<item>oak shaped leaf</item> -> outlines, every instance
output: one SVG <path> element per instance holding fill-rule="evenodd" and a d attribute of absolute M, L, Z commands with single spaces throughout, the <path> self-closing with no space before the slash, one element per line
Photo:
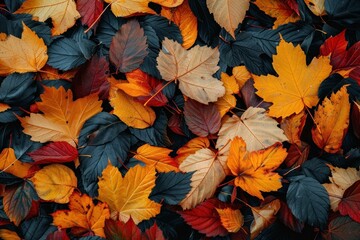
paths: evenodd
<path fill-rule="evenodd" d="M 226 228 L 228 232 L 233 233 L 235 233 L 239 231 L 243 225 L 244 223 L 244 219 L 242 214 L 239 209 L 233 210 L 235 209 L 228 208 L 220 209 L 216 208 L 216 210 L 218 213 L 219 214 L 222 225 Z"/>
<path fill-rule="evenodd" d="M 38 114 L 31 113 L 30 116 L 19 119 L 24 129 L 23 132 L 31 136 L 31 140 L 42 142 L 42 143 L 50 141 L 65 141 L 74 146 L 77 141 L 78 136 L 82 127 L 86 120 L 102 110 L 101 105 L 102 101 L 99 101 L 96 94 L 89 95 L 83 98 L 80 98 L 74 101 L 71 90 L 66 91 L 62 86 L 58 89 L 52 87 L 44 87 L 44 93 L 40 95 L 42 101 L 37 103 L 37 108 L 44 114 L 36 113 Z"/>
<path fill-rule="evenodd" d="M 265 113 L 265 109 L 261 108 L 257 108 L 249 107 L 240 117 L 233 115 L 232 117 L 228 117 L 223 120 L 222 125 L 218 134 L 219 137 L 216 144 L 216 148 L 219 149 L 224 148 L 224 151 L 230 147 L 229 142 L 237 136 L 242 138 L 246 143 L 248 151 L 254 151 L 265 148 L 272 145 L 277 142 L 281 142 L 289 140 L 284 134 L 282 129 L 277 126 L 278 124 L 275 120 L 270 117 Z M 263 126 L 260 129 L 259 126 Z"/>
<path fill-rule="evenodd" d="M 217 99 L 225 94 L 225 89 L 222 83 L 212 76 L 219 68 L 217 64 L 219 60 L 219 52 L 217 48 L 213 49 L 205 46 L 201 47 L 197 45 L 187 51 L 178 43 L 172 40 L 166 38 L 162 43 L 162 48 L 157 59 L 158 69 L 163 79 L 167 81 L 172 81 L 179 82 L 179 87 L 184 95 L 197 101 L 204 104 L 217 101 Z"/>
<path fill-rule="evenodd" d="M 23 23 L 23 31 L 20 39 L 11 35 L 4 40 L 0 42 L 0 75 L 8 75 L 15 72 L 21 73 L 32 72 L 36 72 L 40 70 L 46 63 L 48 59 L 47 51 L 47 47 L 42 39 L 37 36 L 38 35 Z"/>
<path fill-rule="evenodd" d="M 132 71 L 139 67 L 141 65 L 148 53 L 147 50 L 147 38 L 144 34 L 144 30 L 140 26 L 139 22 L 135 20 L 132 20 L 122 25 L 118 31 L 112 39 L 109 52 L 110 61 L 115 65 L 117 70 L 124 73 Z"/>
<path fill-rule="evenodd" d="M 206 3 L 209 10 L 214 16 L 215 21 L 222 27 L 224 27 L 229 34 L 235 39 L 235 31 L 240 23 L 244 20 L 246 12 L 249 8 L 250 4 L 250 0 L 206 0 Z"/>
<path fill-rule="evenodd" d="M 168 172 L 173 171 L 177 172 L 179 171 L 178 167 L 178 163 L 170 156 L 169 155 L 172 151 L 173 150 L 161 147 L 152 146 L 148 144 L 144 144 L 137 149 L 136 154 L 132 157 L 140 161 L 145 163 L 148 166 L 154 166 L 158 172 Z"/>
<path fill-rule="evenodd" d="M 62 229 L 71 228 L 74 235 L 80 236 L 86 234 L 93 234 L 101 237 L 105 237 L 104 228 L 106 219 L 110 218 L 110 212 L 108 207 L 106 203 L 102 203 L 100 202 L 95 205 L 93 202 L 92 198 L 85 194 L 81 195 L 77 192 L 74 192 L 70 197 L 69 206 L 69 210 L 58 210 L 51 214 L 53 218 L 53 224 L 58 227 Z"/>
<path fill-rule="evenodd" d="M 51 30 L 53 36 L 62 34 L 75 24 L 76 20 L 81 17 L 79 13 L 76 8 L 76 4 L 75 1 L 69 0 L 49 0 L 51 1 L 43 0 L 26 0 L 21 6 L 15 13 L 27 13 L 33 15 L 33 17 L 37 17 L 39 21 L 45 22 L 47 19 L 51 18 L 53 26 L 52 31 Z"/>
<path fill-rule="evenodd" d="M 352 185 L 348 188 L 345 191 L 341 200 L 339 204 L 339 210 L 342 215 L 348 215 L 355 221 L 359 223 L 360 223 L 360 218 L 359 214 L 360 210 L 360 180 L 358 180 Z"/>
<path fill-rule="evenodd" d="M 243 139 L 239 137 L 235 137 L 231 143 L 227 164 L 232 174 L 236 177 L 234 181 L 235 186 L 238 186 L 251 195 L 259 198 L 264 199 L 260 191 L 265 192 L 276 191 L 282 187 L 281 180 L 281 176 L 273 171 L 277 169 L 285 159 L 287 155 L 286 149 L 282 147 L 281 143 L 277 143 L 265 149 L 256 151 L 248 152 L 246 149 L 246 144 Z"/>
<path fill-rule="evenodd" d="M 111 211 L 111 216 L 114 220 L 118 219 L 126 223 L 131 217 L 135 224 L 155 216 L 160 212 L 161 204 L 152 201 L 148 198 L 155 185 L 156 175 L 155 167 L 151 166 L 141 167 L 140 165 L 130 168 L 124 178 L 118 169 L 110 164 L 103 170 L 102 176 L 99 179 L 99 194 L 98 199 L 108 204 Z"/>
<path fill-rule="evenodd" d="M 29 153 L 27 154 L 34 160 L 34 164 L 60 163 L 70 162 L 75 160 L 78 156 L 78 152 L 77 149 L 68 143 L 66 142 L 60 141 L 58 142 L 52 142 L 36 150 Z"/>
<path fill-rule="evenodd" d="M 257 90 L 256 94 L 263 98 L 266 102 L 272 102 L 273 104 L 269 109 L 269 115 L 275 117 L 287 117 L 294 113 L 298 114 L 306 107 L 310 108 L 318 104 L 318 98 L 317 93 L 320 85 L 323 80 L 328 77 L 331 71 L 331 66 L 327 57 L 314 58 L 309 65 L 306 65 L 306 55 L 301 49 L 300 45 L 294 47 L 292 43 L 288 43 L 281 39 L 280 43 L 277 47 L 277 54 L 273 56 L 273 66 L 278 75 L 278 78 L 272 75 L 264 76 L 254 76 L 254 86 Z M 309 85 L 309 79 L 311 79 L 311 83 Z"/>
<path fill-rule="evenodd" d="M 36 172 L 34 176 L 30 179 L 33 183 L 36 191 L 40 198 L 47 201 L 52 201 L 58 203 L 69 203 L 69 198 L 77 186 L 77 179 L 73 171 L 69 168 L 63 165 L 59 164 L 52 164 L 47 166 Z"/>
<path fill-rule="evenodd" d="M 0 171 L 3 172 L 9 173 L 17 177 L 22 178 L 28 177 L 31 173 L 31 169 L 32 165 L 29 163 L 22 162 L 18 160 L 15 154 L 15 152 L 13 148 L 4 148 L 0 153 Z"/>
<path fill-rule="evenodd" d="M 188 225 L 189 225 L 193 228 L 201 233 L 205 234 L 207 237 L 224 236 L 228 234 L 228 231 L 222 225 L 220 217 L 216 209 L 219 208 L 224 208 L 225 204 L 216 199 L 212 198 L 214 199 L 209 199 L 203 202 L 194 208 L 193 209 L 179 212 L 179 213 Z"/>
<path fill-rule="evenodd" d="M 311 131 L 314 142 L 319 148 L 329 153 L 335 153 L 339 151 L 346 133 L 349 125 L 350 109 L 349 94 L 347 93 L 346 86 L 343 86 L 337 93 L 333 93 L 330 98 L 325 98 L 320 106 L 319 105 L 314 115 L 314 126 Z"/>

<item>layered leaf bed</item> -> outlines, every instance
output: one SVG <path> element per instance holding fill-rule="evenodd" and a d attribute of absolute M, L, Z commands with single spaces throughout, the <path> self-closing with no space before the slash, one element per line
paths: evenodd
<path fill-rule="evenodd" d="M 360 240 L 360 2 L 356 0 L 173 0 L 76 0 L 3 0 L 0 6 L 0 239 L 62 239 L 155 239 L 295 239 Z"/>

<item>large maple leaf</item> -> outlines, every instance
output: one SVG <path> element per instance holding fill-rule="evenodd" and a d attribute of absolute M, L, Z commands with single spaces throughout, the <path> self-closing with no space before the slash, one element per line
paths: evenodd
<path fill-rule="evenodd" d="M 75 191 L 70 197 L 69 206 L 69 210 L 59 210 L 51 214 L 53 218 L 53 224 L 63 229 L 66 228 L 71 228 L 82 234 L 84 233 L 91 234 L 95 234 L 96 236 L 105 237 L 104 231 L 105 219 L 108 219 L 110 217 L 110 213 L 108 207 L 106 203 L 99 203 L 95 205 L 90 197 L 85 194 L 81 195 Z M 76 219 L 76 221 L 73 220 Z"/>
<path fill-rule="evenodd" d="M 166 38 L 162 43 L 163 48 L 162 50 L 157 58 L 158 68 L 163 79 L 167 81 L 179 81 L 179 87 L 183 94 L 201 103 L 206 104 L 210 102 L 215 102 L 217 99 L 225 94 L 225 89 L 222 83 L 212 76 L 219 68 L 217 64 L 219 60 L 219 52 L 217 48 L 195 46 L 190 50 L 186 51 L 180 44 L 172 40 Z"/>
<path fill-rule="evenodd" d="M 47 48 L 43 40 L 36 35 L 36 33 L 29 28 L 23 23 L 23 30 L 22 35 L 20 39 L 14 36 L 10 35 L 3 41 L 0 40 L 0 75 L 7 75 L 16 72 L 21 73 L 32 72 L 36 72 L 40 70 L 46 63 L 48 59 Z"/>
<path fill-rule="evenodd" d="M 131 217 L 136 224 L 144 220 L 150 219 L 150 218 L 155 216 L 160 212 L 161 204 L 154 202 L 148 198 L 152 189 L 155 185 L 156 173 L 155 168 L 151 166 L 142 167 L 138 165 L 130 169 L 127 173 L 124 178 L 122 176 L 119 170 L 115 167 L 109 164 L 104 170 L 99 180 L 99 195 L 98 199 L 108 204 L 110 208 L 112 218 L 119 219 L 126 223 Z"/>
<path fill-rule="evenodd" d="M 299 113 L 306 107 L 310 108 L 316 105 L 319 99 L 317 95 L 318 89 L 322 81 L 329 76 L 331 70 L 331 66 L 327 57 L 314 58 L 308 66 L 306 64 L 306 55 L 301 49 L 300 45 L 294 47 L 292 43 L 288 43 L 283 40 L 282 39 L 277 47 L 277 55 L 273 55 L 273 66 L 277 73 L 278 77 L 272 75 L 264 76 L 254 76 L 254 86 L 257 90 L 256 94 L 263 98 L 266 102 L 272 102 L 273 104 L 269 109 L 269 115 L 276 117 L 287 117 L 294 113 Z"/>
<path fill-rule="evenodd" d="M 37 103 L 37 107 L 43 114 L 38 113 L 38 114 L 31 113 L 29 117 L 19 118 L 26 134 L 30 135 L 32 140 L 41 142 L 56 141 L 66 141 L 73 145 L 77 144 L 77 139 L 81 129 L 86 120 L 102 110 L 101 105 L 102 102 L 98 100 L 97 94 L 93 94 L 83 98 L 80 98 L 74 101 L 71 90 L 66 91 L 62 86 L 58 89 L 52 87 L 44 87 L 45 91 L 40 96 L 42 101 Z"/>
<path fill-rule="evenodd" d="M 79 13 L 76 8 L 76 3 L 72 0 L 26 0 L 16 12 L 17 13 L 26 13 L 31 14 L 35 17 L 38 17 L 39 21 L 45 21 L 50 18 L 51 18 L 53 26 L 52 33 L 54 35 L 59 35 L 65 32 L 66 30 L 74 25 L 77 19 L 81 17 Z"/>
<path fill-rule="evenodd" d="M 248 193 L 261 199 L 264 199 L 260 191 L 265 192 L 276 191 L 282 187 L 281 180 L 281 176 L 277 173 L 272 172 L 278 168 L 285 159 L 287 155 L 286 149 L 283 148 L 279 142 L 263 150 L 248 152 L 246 149 L 246 144 L 243 139 L 236 137 L 231 143 L 231 145 L 227 164 L 233 175 L 236 176 L 234 183 Z"/>

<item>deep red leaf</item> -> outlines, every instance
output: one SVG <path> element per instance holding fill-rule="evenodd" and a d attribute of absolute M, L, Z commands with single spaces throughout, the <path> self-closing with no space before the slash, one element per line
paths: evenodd
<path fill-rule="evenodd" d="M 103 10 L 103 5 L 104 5 L 102 0 L 77 0 L 76 5 L 77 5 L 77 9 L 82 17 L 81 16 L 81 20 L 82 24 L 89 26 L 98 18 Z"/>
<path fill-rule="evenodd" d="M 304 223 L 299 221 L 292 213 L 288 206 L 282 200 L 281 202 L 281 207 L 278 214 L 279 217 L 282 222 L 285 225 L 294 231 L 297 232 L 301 233 L 301 232 L 304 227 Z"/>
<path fill-rule="evenodd" d="M 288 150 L 288 154 L 284 162 L 288 168 L 303 164 L 308 158 L 309 153 L 310 149 L 310 146 L 304 142 L 303 141 L 301 146 L 299 146 L 295 144 L 291 144 L 289 149 Z"/>
<path fill-rule="evenodd" d="M 260 107 L 266 109 L 268 109 L 271 104 L 262 100 L 259 96 L 255 94 L 254 81 L 253 79 L 249 79 L 249 80 L 245 82 L 244 86 L 241 88 L 240 92 L 243 99 L 247 108 L 251 107 L 249 106 L 256 107 Z"/>
<path fill-rule="evenodd" d="M 217 133 L 220 127 L 221 123 L 221 117 L 219 112 L 214 104 L 210 103 L 207 105 L 202 104 L 194 100 L 190 99 L 185 102 L 184 110 L 184 114 L 186 123 L 191 131 L 195 134 L 201 137 L 206 137 Z"/>
<path fill-rule="evenodd" d="M 162 231 L 157 225 L 156 222 L 153 226 L 146 230 L 144 234 L 147 238 L 148 239 L 150 240 L 154 239 L 159 240 L 165 240 L 165 238 Z"/>
<path fill-rule="evenodd" d="M 220 218 L 215 208 L 224 208 L 224 204 L 217 199 L 210 199 L 204 202 L 203 202 L 194 208 L 193 209 L 179 212 L 180 215 L 184 218 L 185 222 L 195 229 L 204 234 L 208 237 L 220 236 L 224 236 L 228 234 L 228 231 L 222 226 Z"/>
<path fill-rule="evenodd" d="M 66 231 L 67 230 L 58 229 L 58 230 L 52 233 L 47 236 L 46 240 L 70 240 L 70 239 L 67 234 Z"/>
<path fill-rule="evenodd" d="M 78 153 L 77 149 L 73 147 L 73 146 L 66 142 L 52 142 L 28 154 L 35 162 L 34 164 L 58 163 L 70 162 L 74 160 L 78 157 Z"/>
<path fill-rule="evenodd" d="M 125 240 L 145 240 L 144 236 L 142 236 L 141 230 L 135 224 L 131 218 L 130 219 L 127 223 L 123 223 L 122 221 L 115 221 L 111 219 L 106 220 L 105 223 L 104 231 L 105 233 L 106 239 L 111 240 L 120 240 L 118 239 Z"/>
<path fill-rule="evenodd" d="M 81 67 L 75 76 L 72 83 L 72 89 L 75 99 L 84 97 L 90 94 L 98 92 L 99 97 L 102 101 L 108 98 L 109 90 L 109 83 L 107 80 L 107 73 L 109 68 L 109 64 L 105 57 L 101 57 L 94 55 L 90 61 L 85 64 Z"/>
<path fill-rule="evenodd" d="M 297 1 L 295 0 L 284 0 L 285 3 L 295 12 L 300 16 L 298 5 Z"/>
<path fill-rule="evenodd" d="M 360 85 L 360 42 L 356 43 L 347 50 L 346 49 L 348 43 L 345 37 L 345 31 L 343 31 L 334 37 L 329 37 L 321 47 L 320 50 L 321 55 L 326 56 L 331 54 L 331 64 L 333 67 L 333 71 L 340 71 L 344 70 L 346 71 L 351 70 L 349 77 L 355 79 Z"/>
<path fill-rule="evenodd" d="M 181 128 L 181 114 L 175 113 L 169 118 L 168 125 L 168 127 L 175 133 L 179 135 L 186 136 Z"/>
<path fill-rule="evenodd" d="M 356 182 L 345 191 L 342 199 L 339 204 L 339 210 L 342 215 L 349 215 L 353 220 L 359 222 L 360 224 L 360 180 Z"/>
<path fill-rule="evenodd" d="M 112 40 L 110 47 L 110 60 L 116 67 L 119 71 L 124 73 L 129 72 L 138 68 L 148 54 L 147 50 L 146 35 L 145 37 L 144 32 L 137 20 L 132 20 L 124 24 L 115 35 Z"/>

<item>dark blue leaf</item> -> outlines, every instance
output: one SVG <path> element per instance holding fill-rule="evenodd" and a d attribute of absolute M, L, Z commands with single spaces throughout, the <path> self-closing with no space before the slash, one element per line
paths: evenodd
<path fill-rule="evenodd" d="M 113 37 L 123 24 L 126 23 L 126 19 L 122 18 L 118 18 L 109 10 L 106 11 L 102 17 L 96 30 L 96 38 L 99 42 L 103 44 L 108 48 L 109 48 Z"/>
<path fill-rule="evenodd" d="M 325 161 L 321 159 L 317 158 L 313 158 L 304 162 L 301 166 L 302 168 L 302 170 L 305 176 L 313 178 L 317 180 L 321 183 L 323 183 L 327 181 L 331 171 L 330 172 L 330 168 L 327 166 Z"/>
<path fill-rule="evenodd" d="M 22 132 L 20 126 L 19 128 L 15 128 L 13 132 L 12 133 L 12 146 L 10 146 L 14 149 L 17 159 L 23 162 L 33 162 L 33 160 L 26 154 L 33 151 L 41 147 L 42 145 L 41 143 L 32 141 L 30 140 L 30 136 L 25 134 Z"/>
<path fill-rule="evenodd" d="M 331 94 L 337 92 L 342 86 L 346 86 L 347 88 L 347 92 L 349 93 L 350 99 L 351 100 L 353 101 L 357 99 L 360 99 L 360 85 L 354 80 L 350 78 L 344 78 L 339 74 L 335 73 L 337 74 L 333 74 L 326 79 L 321 83 L 318 91 L 318 95 L 320 99 L 324 99 L 326 97 L 330 97 Z"/>
<path fill-rule="evenodd" d="M 15 12 L 22 4 L 25 0 L 6 0 L 4 1 L 6 5 L 6 6 L 11 12 Z"/>
<path fill-rule="evenodd" d="M 23 222 L 20 226 L 21 231 L 24 237 L 24 239 L 29 240 L 46 240 L 46 237 L 51 233 L 57 230 L 56 226 L 51 225 L 52 221 L 52 217 L 46 216 L 40 215 L 40 216 L 32 218 Z"/>
<path fill-rule="evenodd" d="M 20 74 L 14 73 L 7 76 L 2 82 L 0 86 L 0 102 L 6 103 L 6 104 L 25 107 L 34 101 L 35 97 L 35 94 L 37 90 L 36 83 L 33 79 L 35 75 L 31 73 Z"/>

